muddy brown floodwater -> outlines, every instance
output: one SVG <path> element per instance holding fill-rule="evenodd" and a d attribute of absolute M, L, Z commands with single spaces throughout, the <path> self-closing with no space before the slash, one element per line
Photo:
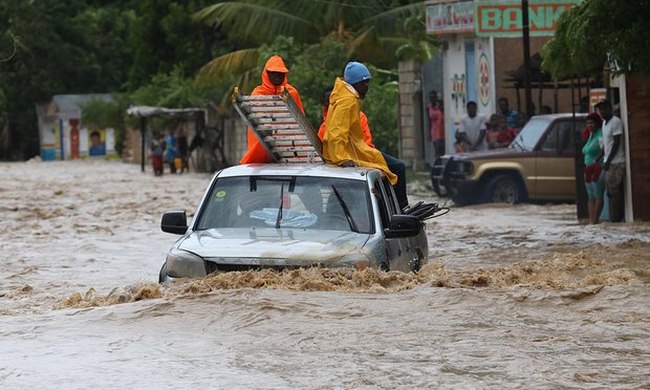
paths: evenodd
<path fill-rule="evenodd" d="M 4 389 L 45 388 L 260 388 L 366 389 L 423 388 L 650 388 L 650 223 L 579 225 L 572 205 L 522 205 L 514 207 L 487 205 L 459 208 L 427 224 L 431 261 L 419 274 L 383 273 L 372 271 L 310 269 L 281 272 L 253 271 L 218 275 L 161 286 L 155 284 L 165 253 L 177 237 L 159 231 L 161 212 L 183 208 L 192 214 L 210 176 L 198 174 L 154 176 L 136 166 L 113 161 L 0 163 L 0 387 Z M 411 200 L 436 200 L 422 185 L 410 184 Z"/>

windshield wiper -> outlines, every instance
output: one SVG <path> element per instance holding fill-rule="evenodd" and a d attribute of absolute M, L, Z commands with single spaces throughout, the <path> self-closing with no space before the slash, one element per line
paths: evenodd
<path fill-rule="evenodd" d="M 337 198 L 343 210 L 351 230 L 358 233 L 358 228 L 351 214 L 347 205 L 334 185 L 332 184 L 331 186 L 335 195 Z"/>
<path fill-rule="evenodd" d="M 278 210 L 278 214 L 276 220 L 275 228 L 278 229 L 280 228 L 282 217 L 283 212 L 284 194 L 284 181 L 281 185 L 280 204 Z"/>

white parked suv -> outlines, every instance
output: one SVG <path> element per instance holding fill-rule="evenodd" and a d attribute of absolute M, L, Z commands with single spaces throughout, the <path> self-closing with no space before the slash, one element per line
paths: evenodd
<path fill-rule="evenodd" d="M 163 215 L 161 225 L 163 231 L 182 235 L 171 248 L 160 271 L 160 282 L 173 278 L 203 276 L 214 272 L 262 268 L 284 268 L 317 266 L 332 267 L 373 267 L 383 270 L 418 271 L 428 259 L 428 243 L 421 217 L 405 214 L 400 210 L 392 186 L 379 170 L 363 168 L 344 168 L 320 164 L 253 164 L 230 167 L 215 173 L 189 225 L 184 211 L 167 212 Z"/>

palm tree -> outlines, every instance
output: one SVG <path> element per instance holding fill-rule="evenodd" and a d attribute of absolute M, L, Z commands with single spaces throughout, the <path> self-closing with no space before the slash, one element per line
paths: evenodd
<path fill-rule="evenodd" d="M 225 34 L 244 48 L 216 57 L 204 66 L 199 73 L 197 80 L 199 84 L 205 84 L 238 74 L 237 84 L 243 87 L 253 85 L 252 77 L 258 70 L 260 64 L 264 59 L 260 59 L 260 46 L 271 43 L 278 36 L 292 37 L 296 43 L 317 45 L 324 39 L 339 41 L 345 44 L 348 59 L 355 59 L 369 63 L 381 68 L 395 68 L 397 61 L 396 52 L 398 48 L 409 44 L 409 39 L 403 30 L 405 26 L 403 21 L 420 13 L 423 7 L 421 1 L 409 0 L 394 1 L 378 0 L 371 1 L 341 0 L 246 0 L 220 2 L 200 10 L 195 16 L 198 21 L 209 25 Z"/>

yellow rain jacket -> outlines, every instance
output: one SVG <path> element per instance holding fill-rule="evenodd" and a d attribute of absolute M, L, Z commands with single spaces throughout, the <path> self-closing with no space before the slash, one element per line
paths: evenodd
<path fill-rule="evenodd" d="M 390 171 L 381 152 L 365 143 L 360 117 L 360 99 L 356 90 L 342 79 L 338 77 L 330 96 L 328 112 L 325 123 L 326 130 L 323 140 L 323 153 L 326 162 L 337 165 L 347 160 L 352 161 L 359 166 L 378 169 L 383 171 L 393 185 L 397 183 L 397 176 Z"/>

